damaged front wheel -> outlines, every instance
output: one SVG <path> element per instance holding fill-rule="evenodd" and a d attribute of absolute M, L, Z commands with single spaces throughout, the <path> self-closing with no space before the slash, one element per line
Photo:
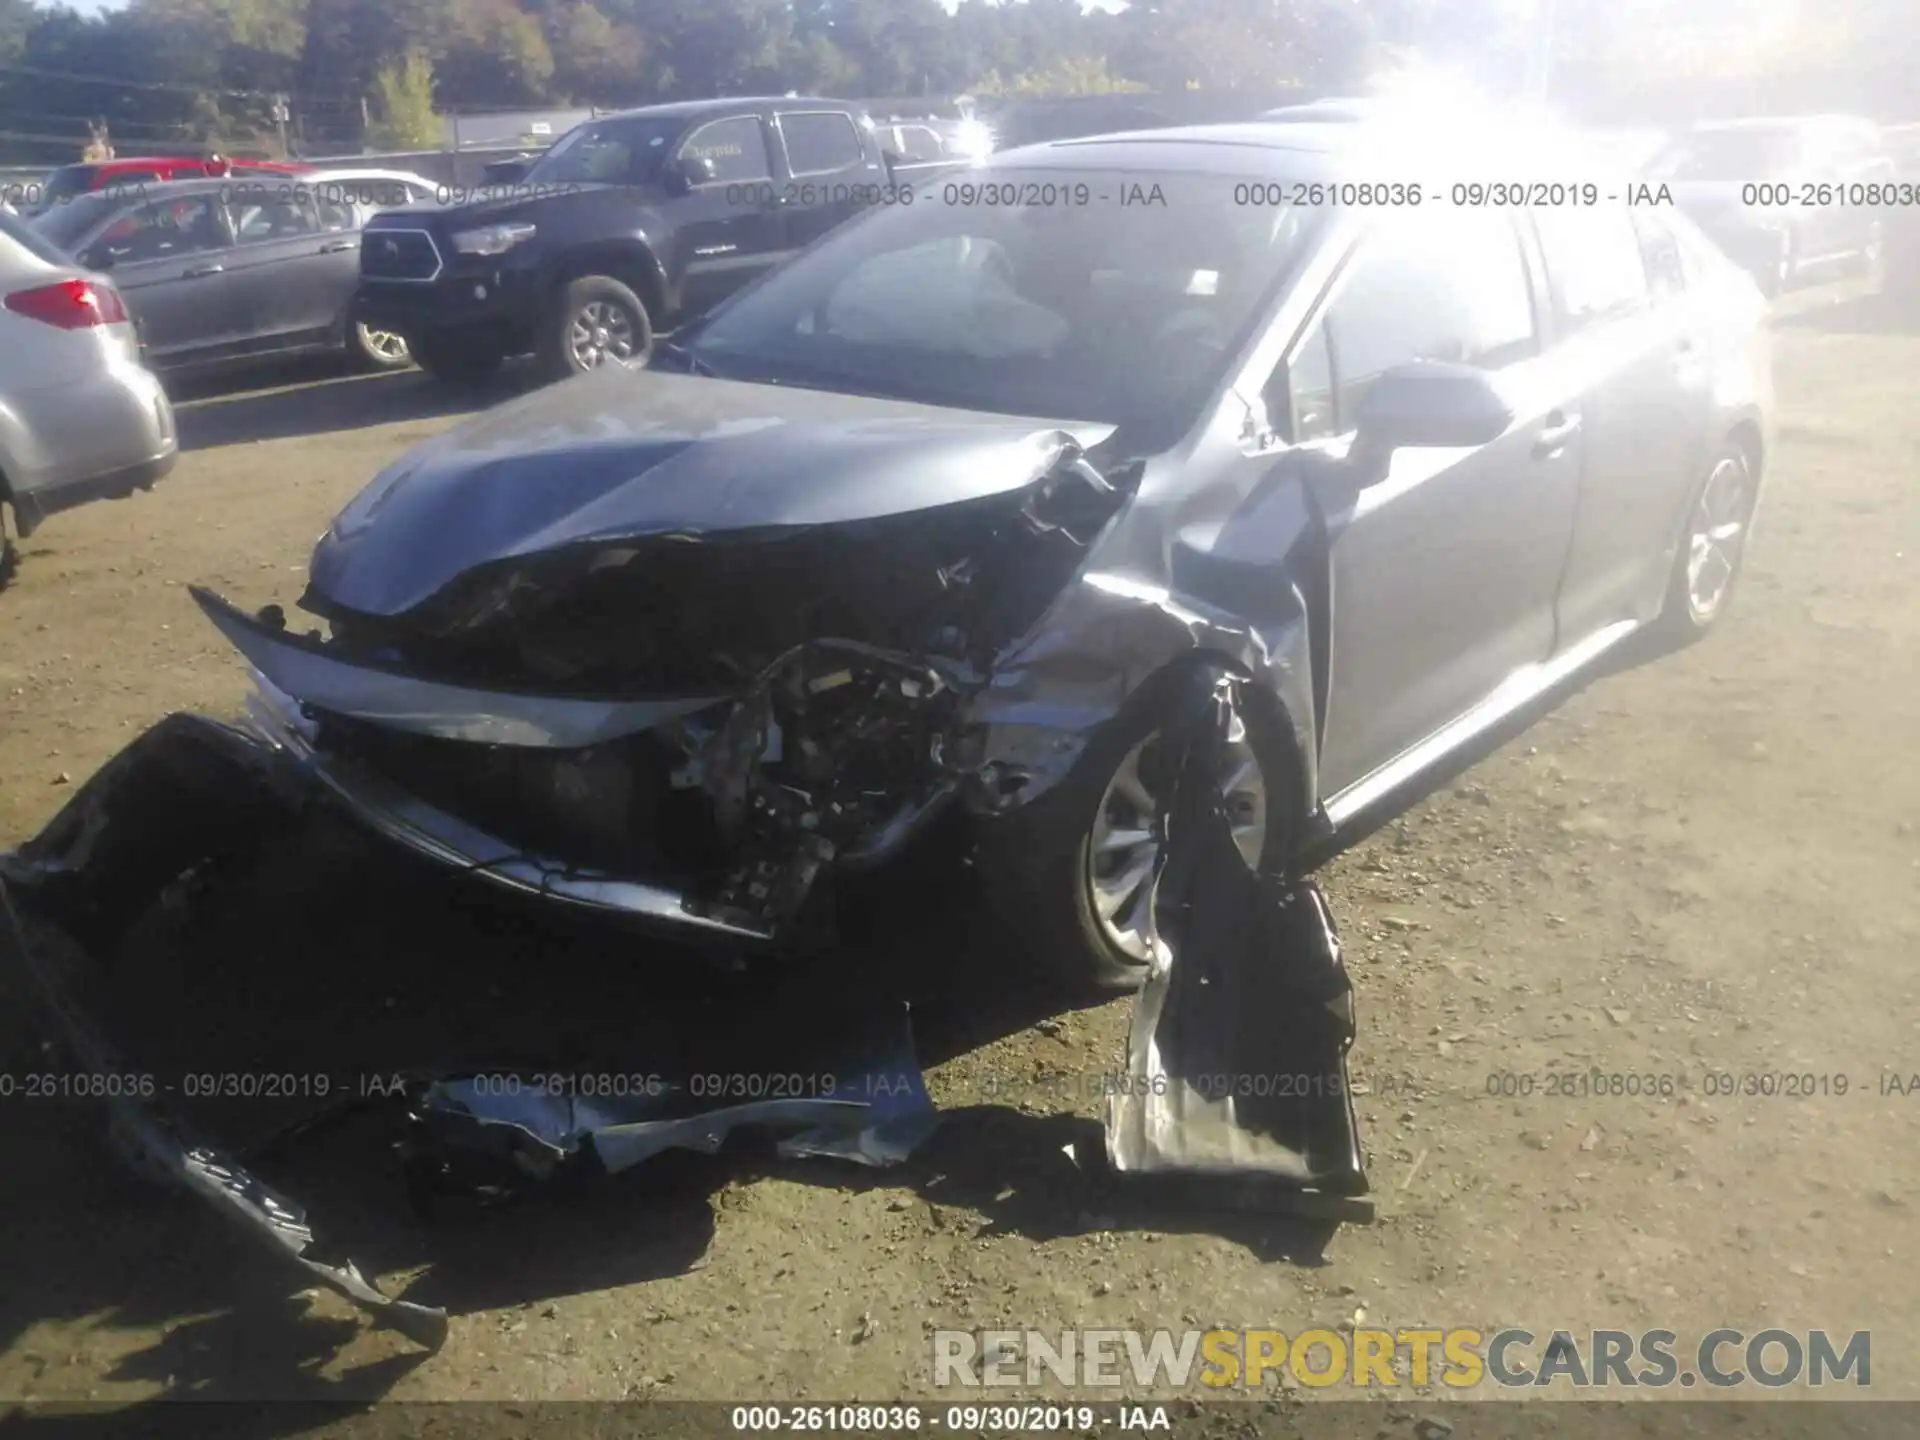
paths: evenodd
<path fill-rule="evenodd" d="M 1164 845 L 1162 818 L 1173 775 L 1161 734 L 1182 689 L 1170 684 L 1144 693 L 1088 746 L 1075 770 L 1046 795 L 989 823 L 980 833 L 978 866 L 990 900 L 1027 942 L 1036 959 L 1060 980 L 1077 988 L 1124 994 L 1144 984 L 1153 962 L 1151 903 Z M 1279 761 L 1278 728 L 1251 704 L 1235 717 L 1221 768 L 1220 789 L 1236 848 L 1249 866 L 1267 872 L 1283 869 L 1294 833 L 1291 771 Z"/>

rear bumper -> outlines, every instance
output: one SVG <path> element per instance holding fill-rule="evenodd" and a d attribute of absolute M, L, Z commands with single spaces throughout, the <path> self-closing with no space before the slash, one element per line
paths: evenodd
<path fill-rule="evenodd" d="M 83 381 L 12 395 L 4 408 L 4 472 L 23 535 L 30 534 L 47 516 L 96 500 L 120 497 L 151 486 L 171 470 L 177 457 L 178 444 L 172 407 L 157 377 L 143 367 L 115 364 Z"/>

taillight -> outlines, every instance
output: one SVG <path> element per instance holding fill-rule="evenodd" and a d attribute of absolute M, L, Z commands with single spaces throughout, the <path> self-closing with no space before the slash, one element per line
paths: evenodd
<path fill-rule="evenodd" d="M 4 297 L 6 309 L 35 320 L 68 330 L 127 322 L 128 315 L 119 292 L 109 284 L 94 280 L 70 279 L 50 285 L 12 293 Z"/>

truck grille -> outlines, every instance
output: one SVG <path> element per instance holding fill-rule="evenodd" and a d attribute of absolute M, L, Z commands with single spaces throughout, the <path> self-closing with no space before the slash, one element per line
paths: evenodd
<path fill-rule="evenodd" d="M 361 247 L 361 275 L 367 278 L 426 281 L 435 278 L 441 269 L 441 258 L 431 236 L 423 230 L 378 228 L 365 231 Z"/>

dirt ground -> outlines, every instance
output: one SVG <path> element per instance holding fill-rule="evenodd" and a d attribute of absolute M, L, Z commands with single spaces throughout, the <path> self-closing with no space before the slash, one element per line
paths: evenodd
<path fill-rule="evenodd" d="M 914 1162 L 873 1176 L 817 1165 L 701 1161 L 525 1208 L 429 1227 L 407 1217 L 392 1170 L 349 1135 L 287 1162 L 293 1194 L 340 1197 L 333 1232 L 392 1289 L 451 1309 L 451 1340 L 430 1359 L 246 1245 L 192 1203 L 153 1197 L 105 1163 L 89 1114 L 50 1102 L 7 1101 L 0 1136 L 0 1397 L 896 1399 L 930 1393 L 930 1328 L 1277 1326 L 1473 1327 L 1872 1330 L 1875 1397 L 1920 1397 L 1920 1197 L 1914 1190 L 1920 1094 L 1884 1093 L 1883 1075 L 1920 1075 L 1920 763 L 1920 328 L 1838 288 L 1793 298 L 1779 319 L 1780 439 L 1745 581 L 1722 633 L 1691 651 L 1603 678 L 1330 867 L 1325 879 L 1355 973 L 1361 1024 L 1354 1064 L 1379 1223 L 1326 1231 L 1268 1218 L 1093 1214 L 1059 1146 L 1097 1133 L 1083 1079 L 1116 1063 L 1126 1003 L 1051 1017 L 997 997 L 972 1019 L 930 1011 L 929 1086 L 953 1118 Z M 242 696 L 242 667 L 192 606 L 185 585 L 202 580 L 250 605 L 297 595 L 306 554 L 327 520 L 380 466 L 457 418 L 419 376 L 319 380 L 184 401 L 185 457 L 157 492 L 59 517 L 27 544 L 20 579 L 0 597 L 0 846 L 29 835 L 77 784 L 145 726 L 177 708 L 229 712 Z M 293 916 L 312 896 L 272 891 L 244 927 L 247 989 L 306 1023 L 341 976 L 385 985 L 383 943 L 446 993 L 474 988 L 452 933 L 386 923 L 378 874 L 327 902 L 347 927 L 321 948 Z M 1490 1096 L 1488 1076 L 1571 1070 L 1684 1076 L 1674 1097 Z M 1848 1094 L 1709 1096 L 1710 1075 L 1846 1076 Z M 647 1008 L 646 955 L 600 954 L 601 977 L 635 994 L 633 1012 L 588 992 L 600 1022 Z M 226 999 L 188 974 L 147 984 L 204 1022 Z M 343 1038 L 395 1020 L 392 1003 L 330 1020 Z M 21 1069 L 19 995 L 4 994 L 0 1042 Z M 929 945 L 892 963 L 936 965 L 943 951 Z M 980 945 L 966 914 L 941 922 Z"/>

